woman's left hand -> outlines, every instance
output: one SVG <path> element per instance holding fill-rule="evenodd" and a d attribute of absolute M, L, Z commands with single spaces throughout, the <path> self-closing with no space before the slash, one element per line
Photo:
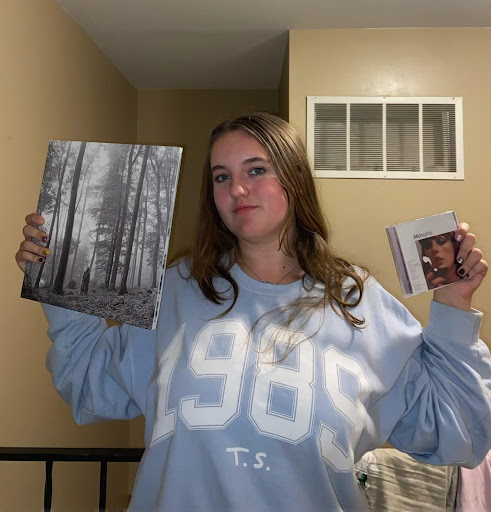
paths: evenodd
<path fill-rule="evenodd" d="M 474 234 L 468 232 L 469 226 L 465 223 L 460 223 L 455 233 L 455 237 L 458 242 L 460 237 L 460 246 L 457 255 L 458 273 L 462 278 L 462 280 L 450 286 L 439 288 L 434 291 L 434 300 L 447 305 L 461 309 L 471 310 L 471 301 L 473 294 L 480 285 L 487 273 L 488 269 L 488 263 L 483 259 L 481 250 L 475 247 L 476 237 Z"/>

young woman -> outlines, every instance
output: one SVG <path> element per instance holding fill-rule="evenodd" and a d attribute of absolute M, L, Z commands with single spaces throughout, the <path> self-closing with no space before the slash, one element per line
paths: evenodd
<path fill-rule="evenodd" d="M 145 451 L 136 480 L 130 510 L 139 511 L 360 511 L 369 509 L 355 478 L 353 467 L 362 454 L 387 442 L 427 463 L 475 466 L 490 449 L 491 363 L 487 346 L 477 338 L 482 315 L 471 308 L 471 298 L 488 270 L 465 223 L 455 233 L 462 240 L 459 252 L 467 279 L 451 287 L 435 290 L 428 328 L 423 329 L 407 310 L 369 275 L 332 253 L 304 147 L 291 126 L 272 115 L 256 114 L 229 121 L 216 128 L 212 134 L 204 171 L 196 237 L 191 253 L 167 271 L 158 328 L 155 332 L 127 326 L 108 328 L 102 319 L 44 305 L 53 344 L 46 361 L 58 392 L 72 407 L 76 422 L 85 423 L 114 418 L 127 419 L 143 413 L 146 419 Z M 45 236 L 31 224 L 43 224 L 39 215 L 26 217 L 25 238 L 16 257 L 21 269 L 27 261 L 38 261 L 43 252 L 28 239 Z"/>
<path fill-rule="evenodd" d="M 458 252 L 459 244 L 455 239 L 453 232 L 433 236 L 425 239 L 419 240 L 423 257 L 431 263 L 423 263 L 429 290 L 452 283 L 457 282 L 465 276 L 465 269 L 459 269 L 456 257 Z"/>

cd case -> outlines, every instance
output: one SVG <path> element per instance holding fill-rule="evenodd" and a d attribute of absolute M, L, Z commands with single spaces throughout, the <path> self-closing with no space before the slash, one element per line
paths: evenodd
<path fill-rule="evenodd" d="M 458 224 L 455 212 L 449 211 L 443 213 L 389 226 L 386 229 L 404 297 L 410 297 L 426 291 L 456 283 L 462 279 L 458 274 L 458 265 L 456 261 L 459 245 L 455 238 L 455 234 Z"/>

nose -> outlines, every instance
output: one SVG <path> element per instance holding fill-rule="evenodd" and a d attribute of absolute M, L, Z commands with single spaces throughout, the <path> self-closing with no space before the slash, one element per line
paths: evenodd
<path fill-rule="evenodd" d="M 232 177 L 230 185 L 230 189 L 229 189 L 231 197 L 236 198 L 248 195 L 248 189 L 244 180 L 240 177 Z"/>
<path fill-rule="evenodd" d="M 430 251 L 430 253 L 434 255 L 438 253 L 439 251 L 439 247 L 435 240 L 432 240 Z"/>

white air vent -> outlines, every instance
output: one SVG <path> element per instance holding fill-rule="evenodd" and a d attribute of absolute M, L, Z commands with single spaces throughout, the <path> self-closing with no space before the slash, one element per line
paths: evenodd
<path fill-rule="evenodd" d="M 460 180 L 464 178 L 463 155 L 462 98 L 456 97 L 322 97 L 307 97 L 307 148 L 316 177 L 362 178 L 431 179 Z"/>

